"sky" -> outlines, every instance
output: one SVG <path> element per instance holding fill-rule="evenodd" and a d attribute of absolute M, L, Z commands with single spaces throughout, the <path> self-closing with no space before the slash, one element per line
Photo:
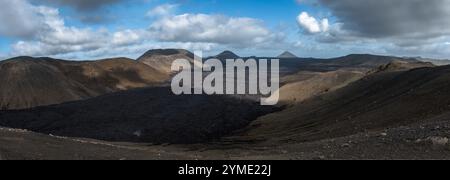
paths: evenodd
<path fill-rule="evenodd" d="M 315 57 L 319 58 L 334 57 L 358 53 L 415 57 L 426 57 L 450 60 L 450 0 L 326 0 L 94 0 L 0 0 L 0 60 L 17 56 L 46 56 L 56 58 L 79 60 L 88 60 L 112 57 L 122 57 L 137 58 L 148 50 L 158 48 L 183 48 L 191 51 L 202 50 L 204 55 L 213 55 L 225 50 L 231 50 L 242 56 L 276 56 L 286 50 L 302 57 Z"/>

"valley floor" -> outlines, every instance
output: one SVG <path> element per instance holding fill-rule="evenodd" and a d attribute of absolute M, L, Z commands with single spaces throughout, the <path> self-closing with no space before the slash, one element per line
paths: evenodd
<path fill-rule="evenodd" d="M 405 126 L 378 131 L 366 132 L 344 137 L 308 142 L 304 142 L 269 140 L 257 142 L 236 142 L 226 141 L 206 144 L 184 145 L 156 145 L 109 142 L 87 139 L 68 138 L 39 134 L 27 131 L 7 128 L 0 128 L 0 160 L 19 159 L 95 159 L 130 160 L 137 159 L 160 160 L 195 160 L 199 159 L 240 160 L 303 160 L 314 159 L 318 160 L 327 159 L 450 159 L 450 144 L 448 138 L 450 134 L 450 121 L 437 121 L 432 123 L 416 124 L 407 127 Z"/>

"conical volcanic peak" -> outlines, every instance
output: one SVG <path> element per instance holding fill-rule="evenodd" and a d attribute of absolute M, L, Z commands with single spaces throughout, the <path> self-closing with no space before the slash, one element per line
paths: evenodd
<path fill-rule="evenodd" d="M 288 51 L 286 51 L 284 52 L 277 57 L 279 58 L 297 58 L 297 56 L 290 52 Z"/>
<path fill-rule="evenodd" d="M 227 51 L 229 50 L 225 51 L 215 56 L 215 58 L 223 60 L 224 59 L 237 59 L 241 57 L 237 55 L 231 51 Z"/>

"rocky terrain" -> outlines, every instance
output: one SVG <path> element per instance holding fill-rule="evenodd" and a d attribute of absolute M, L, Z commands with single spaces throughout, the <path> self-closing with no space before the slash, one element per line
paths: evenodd
<path fill-rule="evenodd" d="M 143 142 L 154 143 L 178 143 L 185 144 L 211 141 L 220 138 L 246 126 L 253 120 L 262 115 L 276 111 L 277 107 L 261 106 L 257 103 L 224 96 L 190 95 L 173 95 L 170 88 L 160 87 L 158 88 L 148 88 L 110 94 L 86 100 L 44 107 L 39 107 L 28 110 L 4 111 L 0 113 L 0 126 L 26 129 L 47 134 L 75 137 L 81 137 L 113 141 Z"/>
<path fill-rule="evenodd" d="M 359 160 L 364 159 L 450 159 L 450 145 L 449 140 L 450 132 L 449 119 L 443 117 L 441 122 L 417 124 L 361 133 L 343 137 L 305 142 L 274 143 L 273 141 L 241 142 L 236 141 L 232 142 L 224 140 L 217 143 L 207 143 L 187 145 L 156 145 L 141 143 L 127 143 L 109 142 L 90 139 L 71 138 L 39 134 L 23 130 L 4 128 L 0 128 L 0 160 L 20 159 L 33 160 L 61 159 L 86 160 L 94 159 L 107 160 L 139 160 L 143 159 L 152 160 L 215 160 L 219 159 L 236 160 L 304 160 L 351 159 Z"/>
<path fill-rule="evenodd" d="M 449 111 L 450 97 L 448 93 L 450 87 L 448 83 L 450 75 L 450 67 L 443 66 L 441 67 L 425 67 L 405 71 L 383 72 L 371 74 L 342 88 L 304 101 L 283 111 L 262 117 L 255 121 L 247 133 L 248 136 L 261 138 L 276 137 L 285 141 L 301 142 L 346 136 L 363 132 L 417 123 L 445 113 Z"/>

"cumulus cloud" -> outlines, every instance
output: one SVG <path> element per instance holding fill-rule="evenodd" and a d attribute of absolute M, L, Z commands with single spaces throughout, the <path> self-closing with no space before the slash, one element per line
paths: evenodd
<path fill-rule="evenodd" d="M 341 30 L 347 32 L 351 32 L 353 36 L 369 38 L 379 38 L 406 39 L 414 39 L 418 40 L 430 39 L 450 35 L 450 22 L 447 17 L 450 17 L 450 1 L 446 0 L 430 0 L 426 1 L 420 0 L 379 0 L 375 1 L 371 0 L 342 0 L 338 1 L 330 0 L 317 0 L 320 4 L 329 9 L 342 25 Z"/>
<path fill-rule="evenodd" d="M 123 48 L 123 46 L 133 46 L 142 43 L 148 32 L 142 29 L 128 29 L 111 32 L 106 29 L 101 29 L 80 28 L 67 26 L 58 9 L 45 6 L 39 6 L 33 5 L 24 0 L 17 0 L 13 1 L 1 1 L 6 5 L 11 5 L 12 11 L 18 10 L 24 10 L 27 14 L 19 20 L 13 22 L 16 23 L 22 23 L 26 25 L 12 25 L 12 27 L 7 29 L 2 24 L 3 29 L 0 31 L 1 35 L 9 36 L 13 33 L 18 33 L 17 27 L 26 27 L 27 24 L 35 23 L 35 25 L 29 28 L 30 32 L 26 31 L 17 35 L 20 40 L 11 45 L 11 50 L 8 56 L 19 56 L 23 55 L 32 56 L 54 56 L 58 57 L 71 55 L 72 58 L 75 55 L 83 56 L 96 54 L 92 52 L 107 52 L 112 53 L 116 50 L 127 50 L 131 53 L 130 49 Z M 10 19 L 1 17 L 3 24 L 8 23 Z M 10 9 L 4 6 L 5 11 L 0 11 L 1 14 Z M 9 4 L 4 2 L 15 2 Z M 20 31 L 26 28 L 19 28 Z"/>
<path fill-rule="evenodd" d="M 333 0 L 303 0 L 298 2 L 304 4 L 306 3 L 313 4 L 321 10 L 320 14 L 325 14 L 333 20 L 331 22 L 326 19 L 320 20 L 306 13 L 301 13 L 297 18 L 298 23 L 303 30 L 312 37 L 311 42 L 322 47 L 327 47 L 336 45 L 334 51 L 353 53 L 357 52 L 366 53 L 386 54 L 406 56 L 450 57 L 450 47 L 445 43 L 450 41 L 450 22 L 447 17 L 450 17 L 450 1 L 446 0 L 431 0 L 427 1 L 417 0 L 341 0 L 337 1 Z"/>
<path fill-rule="evenodd" d="M 178 6 L 177 4 L 164 4 L 156 7 L 147 12 L 147 16 L 150 17 L 156 17 L 172 15 L 173 14 L 175 10 Z"/>
<path fill-rule="evenodd" d="M 113 33 L 112 38 L 112 44 L 119 46 L 123 46 L 128 45 L 137 44 L 143 41 L 148 38 L 148 32 L 144 31 L 146 30 L 137 29 L 137 30 L 128 29 L 126 30 L 120 31 Z"/>
<path fill-rule="evenodd" d="M 302 12 L 297 18 L 297 21 L 300 26 L 308 33 L 314 34 L 315 33 L 325 32 L 328 31 L 329 27 L 329 23 L 328 19 L 322 19 L 320 22 L 315 18 L 311 16 L 306 12 Z"/>
<path fill-rule="evenodd" d="M 42 27 L 41 20 L 43 18 L 36 13 L 36 7 L 31 5 L 25 0 L 5 0 L 0 2 L 0 35 L 5 36 L 25 38 L 31 37 Z"/>
<path fill-rule="evenodd" d="M 150 31 L 154 37 L 162 41 L 181 42 L 195 42 L 212 43 L 238 45 L 261 43 L 266 42 L 272 38 L 272 32 L 263 26 L 262 21 L 250 18 L 236 18 L 219 15 L 197 14 L 184 14 L 162 18 L 151 24 Z"/>
<path fill-rule="evenodd" d="M 108 42 L 104 40 L 108 37 L 108 32 L 105 30 L 99 30 L 95 31 L 88 28 L 81 29 L 73 27 L 67 27 L 64 21 L 60 16 L 58 9 L 42 6 L 34 6 L 33 8 L 35 16 L 41 17 L 39 23 L 43 25 L 39 27 L 34 33 L 32 39 L 25 41 L 19 41 L 12 45 L 12 55 L 29 55 L 36 56 L 53 55 L 71 52 L 74 51 L 82 51 L 95 49 L 101 47 L 103 43 Z"/>

